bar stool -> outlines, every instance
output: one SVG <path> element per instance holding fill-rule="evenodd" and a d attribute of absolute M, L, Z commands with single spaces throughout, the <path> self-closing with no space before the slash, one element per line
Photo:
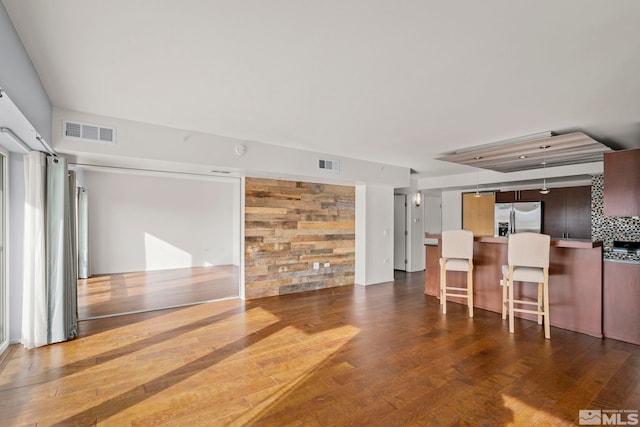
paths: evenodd
<path fill-rule="evenodd" d="M 466 230 L 451 230 L 442 232 L 442 257 L 439 261 L 440 265 L 440 302 L 442 306 L 443 314 L 446 314 L 447 296 L 463 298 L 466 298 L 469 312 L 469 317 L 473 317 L 473 232 Z M 467 272 L 467 288 L 447 286 L 446 279 L 446 271 L 458 271 Z"/>
<path fill-rule="evenodd" d="M 534 314 L 538 316 L 538 325 L 544 323 L 545 338 L 550 340 L 549 305 L 548 274 L 550 246 L 550 236 L 540 233 L 510 233 L 508 243 L 508 265 L 502 265 L 503 287 L 503 305 L 502 316 L 504 320 L 509 313 L 509 332 L 514 334 L 514 313 L 518 312 Z M 514 295 L 514 282 L 532 282 L 538 284 L 537 301 L 525 300 L 515 300 Z M 536 310 L 521 308 L 515 308 L 513 304 L 537 306 Z"/>

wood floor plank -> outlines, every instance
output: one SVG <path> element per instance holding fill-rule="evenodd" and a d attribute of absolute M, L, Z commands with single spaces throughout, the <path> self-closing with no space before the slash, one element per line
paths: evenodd
<path fill-rule="evenodd" d="M 239 267 L 232 265 L 199 267 L 164 270 L 96 275 L 89 278 L 78 280 L 78 314 L 80 319 L 87 319 L 102 316 L 108 316 L 148 310 L 155 310 L 176 306 L 239 296 Z"/>
<path fill-rule="evenodd" d="M 32 350 L 12 345 L 0 366 L 0 426 L 45 425 L 184 425 L 195 426 L 228 425 L 294 425 L 317 426 L 367 425 L 577 425 L 578 409 L 640 409 L 640 346 L 592 337 L 555 328 L 551 340 L 545 340 L 541 325 L 517 318 L 516 334 L 511 334 L 499 314 L 476 309 L 470 320 L 463 305 L 451 303 L 446 316 L 441 314 L 438 299 L 423 295 L 424 273 L 400 274 L 396 281 L 368 287 L 348 286 L 248 301 L 232 300 L 113 318 L 81 321 L 79 339 Z"/>

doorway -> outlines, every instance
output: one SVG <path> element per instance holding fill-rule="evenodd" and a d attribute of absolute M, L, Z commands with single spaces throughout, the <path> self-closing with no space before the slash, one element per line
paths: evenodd
<path fill-rule="evenodd" d="M 238 298 L 240 289 L 240 179 L 236 178 L 166 172 L 125 170 L 114 168 L 83 166 L 79 175 L 79 182 L 88 194 L 88 217 L 90 277 L 78 280 L 78 311 L 80 320 L 135 313 L 183 306 L 221 299 Z"/>
<path fill-rule="evenodd" d="M 394 270 L 406 271 L 407 267 L 407 238 L 408 234 L 407 227 L 407 196 L 400 194 L 394 194 Z"/>

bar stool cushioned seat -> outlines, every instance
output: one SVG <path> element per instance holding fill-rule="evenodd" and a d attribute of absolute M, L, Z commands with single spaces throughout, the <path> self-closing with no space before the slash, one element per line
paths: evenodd
<path fill-rule="evenodd" d="M 447 296 L 453 297 L 466 298 L 469 312 L 469 317 L 473 317 L 473 232 L 466 230 L 451 230 L 442 232 L 442 258 L 440 258 L 440 301 L 443 310 L 443 314 L 446 314 Z M 447 286 L 446 271 L 458 271 L 467 272 L 467 287 L 461 287 Z"/>
<path fill-rule="evenodd" d="M 550 236 L 537 233 L 517 233 L 509 235 L 508 246 L 508 265 L 502 265 L 503 287 L 503 302 L 502 319 L 506 318 L 507 312 L 509 316 L 509 331 L 514 334 L 514 313 L 518 312 L 534 314 L 538 315 L 538 324 L 542 324 L 544 319 L 545 338 L 550 339 L 548 275 L 550 244 Z M 514 299 L 514 282 L 530 282 L 538 284 L 538 290 L 537 301 Z M 513 306 L 516 304 L 520 306 L 525 305 L 536 305 L 536 311 Z"/>

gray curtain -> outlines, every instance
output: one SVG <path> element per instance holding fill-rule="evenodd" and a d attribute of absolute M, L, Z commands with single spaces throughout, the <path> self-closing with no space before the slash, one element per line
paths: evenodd
<path fill-rule="evenodd" d="M 65 322 L 68 338 L 72 338 L 77 336 L 77 314 L 78 312 L 77 299 L 78 259 L 77 254 L 77 208 L 76 185 L 76 175 L 75 171 L 68 171 L 67 188 L 69 204 L 70 231 L 69 240 L 70 248 L 68 261 L 70 270 L 68 281 L 68 301 L 66 305 L 65 316 Z"/>
<path fill-rule="evenodd" d="M 77 210 L 76 177 L 75 171 L 68 171 L 68 181 L 69 205 L 71 225 L 70 229 L 71 237 L 70 235 L 71 253 L 72 255 L 69 261 L 71 270 L 72 277 L 77 279 L 78 275 L 78 267 L 77 246 Z"/>
<path fill-rule="evenodd" d="M 75 256 L 72 241 L 72 221 L 68 171 L 66 159 L 49 156 L 47 160 L 47 183 L 45 216 L 46 228 L 46 271 L 48 299 L 47 303 L 48 313 L 48 344 L 64 341 L 77 335 L 76 301 L 77 289 L 77 277 L 73 269 L 74 264 L 72 260 Z"/>
<path fill-rule="evenodd" d="M 88 229 L 88 192 L 83 188 L 77 188 L 77 230 L 78 278 L 85 279 L 90 277 L 89 258 Z"/>

